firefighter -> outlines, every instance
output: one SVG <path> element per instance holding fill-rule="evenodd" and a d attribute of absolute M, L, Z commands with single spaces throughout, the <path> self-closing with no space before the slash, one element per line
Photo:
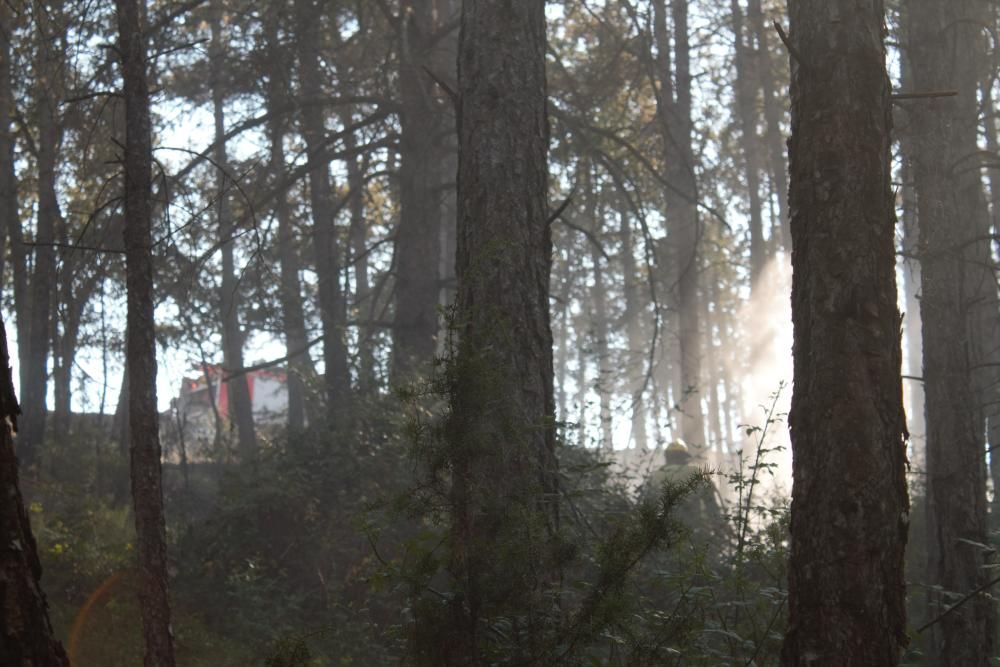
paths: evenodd
<path fill-rule="evenodd" d="M 721 535 L 726 526 L 716 495 L 715 486 L 707 480 L 689 494 L 673 511 L 673 515 L 692 531 L 693 535 L 700 538 L 709 538 Z M 668 445 L 665 451 L 665 464 L 650 475 L 643 488 L 643 498 L 647 500 L 655 499 L 662 492 L 664 483 L 685 484 L 693 478 L 704 474 L 704 468 L 697 465 L 686 443 L 681 439 L 676 439 Z"/>

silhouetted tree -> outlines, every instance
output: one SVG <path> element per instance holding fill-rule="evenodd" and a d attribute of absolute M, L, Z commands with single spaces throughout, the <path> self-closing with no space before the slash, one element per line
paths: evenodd
<path fill-rule="evenodd" d="M 0 321 L 0 598 L 3 602 L 0 606 L 0 664 L 32 667 L 68 667 L 69 663 L 61 645 L 55 638 L 49 619 L 46 599 L 40 587 L 41 569 L 38 552 L 20 490 L 18 478 L 18 463 L 11 434 L 11 427 L 16 426 L 19 409 L 14 393 L 5 328 Z"/>
<path fill-rule="evenodd" d="M 983 18 L 980 1 L 956 0 L 947 3 L 913 0 L 904 7 L 911 80 L 915 91 L 940 91 L 955 87 L 958 96 L 910 101 L 907 107 L 920 240 L 921 319 L 923 324 L 923 373 L 926 411 L 927 547 L 929 585 L 940 586 L 941 593 L 932 593 L 931 614 L 943 613 L 955 594 L 963 595 L 981 586 L 990 576 L 985 567 L 988 554 L 982 545 L 987 542 L 984 393 L 980 390 L 987 350 L 997 344 L 983 334 L 985 316 L 996 307 L 996 287 L 990 266 L 989 217 L 976 160 L 964 168 L 961 164 L 978 153 L 979 76 L 978 63 L 986 54 L 985 37 L 976 21 Z M 944 617 L 933 628 L 931 653 L 940 664 L 986 665 L 993 654 L 996 617 L 994 603 L 982 595 Z"/>

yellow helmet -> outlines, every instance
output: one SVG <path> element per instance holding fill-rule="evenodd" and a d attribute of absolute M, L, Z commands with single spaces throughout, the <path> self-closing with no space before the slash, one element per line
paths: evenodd
<path fill-rule="evenodd" d="M 682 438 L 677 438 L 668 445 L 666 449 L 666 453 L 689 453 L 688 447 Z"/>

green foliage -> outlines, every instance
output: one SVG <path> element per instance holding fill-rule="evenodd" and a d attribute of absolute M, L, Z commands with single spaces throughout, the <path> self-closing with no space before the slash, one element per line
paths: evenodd
<path fill-rule="evenodd" d="M 499 612 L 480 619 L 480 659 L 491 664 L 517 664 L 524 661 L 524 627 L 533 620 L 542 633 L 531 637 L 535 644 L 531 659 L 537 664 L 657 665 L 682 659 L 687 664 L 766 664 L 777 659 L 784 624 L 787 506 L 782 498 L 761 498 L 760 476 L 773 472 L 766 443 L 767 427 L 780 420 L 771 407 L 765 427 L 751 431 L 759 436 L 754 453 L 729 480 L 739 501 L 727 515 L 731 529 L 719 526 L 706 534 L 684 525 L 682 509 L 689 498 L 712 488 L 709 472 L 694 474 L 684 480 L 670 481 L 637 504 L 597 451 L 567 446 L 559 448 L 561 528 L 542 557 L 553 558 L 562 584 L 547 591 L 550 612 L 531 618 Z M 413 456 L 425 474 L 390 509 L 419 527 L 393 556 L 379 556 L 383 569 L 378 581 L 408 594 L 408 661 L 414 664 L 439 664 L 463 641 L 461 621 L 468 600 L 464 584 L 450 569 L 460 544 L 450 535 L 455 448 L 465 457 L 474 448 L 454 439 L 446 410 L 443 416 L 426 406 L 448 405 L 449 373 L 457 372 L 445 361 L 436 380 L 405 393 L 410 419 L 407 430 Z M 497 538 L 493 552 L 499 562 L 521 552 Z M 479 368 L 479 381 L 489 381 L 489 373 Z M 371 531 L 373 543 L 385 541 Z"/>
<path fill-rule="evenodd" d="M 453 620 L 467 599 L 450 573 L 449 478 L 440 383 L 403 391 L 407 423 L 400 422 L 397 398 L 372 405 L 350 432 L 338 434 L 316 429 L 265 448 L 255 467 L 201 463 L 191 465 L 186 480 L 175 467 L 165 468 L 171 582 L 178 654 L 184 665 L 373 665 L 421 662 L 420 655 L 437 655 L 455 642 Z M 560 531 L 537 555 L 557 564 L 562 582 L 544 594 L 545 632 L 536 638 L 543 665 L 771 664 L 776 661 L 785 620 L 784 562 L 787 549 L 787 510 L 784 499 L 761 493 L 760 477 L 768 474 L 768 448 L 763 427 L 756 447 L 729 482 L 737 502 L 726 512 L 731 528 L 704 536 L 683 511 L 685 499 L 712 487 L 708 472 L 666 485 L 640 503 L 597 450 L 564 446 L 559 449 Z M 26 486 L 31 517 L 43 558 L 45 584 L 59 634 L 67 643 L 74 620 L 94 592 L 109 584 L 90 606 L 75 652 L 77 665 L 132 665 L 141 662 L 141 639 L 133 579 L 132 516 L 110 491 L 94 492 L 96 479 L 114 488 L 110 447 L 105 445 L 101 469 L 92 443 L 54 447 L 52 457 L 77 456 L 78 465 L 57 478 L 45 476 Z M 486 656 L 494 664 L 515 663 L 524 615 L 504 612 L 483 620 Z M 498 555 L 524 552 L 499 544 Z"/>

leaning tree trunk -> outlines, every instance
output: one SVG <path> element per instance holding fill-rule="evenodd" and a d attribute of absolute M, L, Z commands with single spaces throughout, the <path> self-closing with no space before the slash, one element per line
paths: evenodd
<path fill-rule="evenodd" d="M 980 338 L 987 317 L 996 304 L 996 286 L 990 268 L 990 247 L 988 218 L 978 166 L 978 61 L 986 57 L 986 42 L 976 19 L 982 18 L 976 0 L 911 0 L 906 6 L 906 25 L 914 91 L 938 91 L 956 87 L 958 96 L 909 102 L 920 245 L 926 433 L 928 583 L 943 592 L 931 594 L 931 615 L 942 613 L 955 598 L 975 590 L 992 577 L 986 566 L 988 534 L 982 380 L 988 343 Z M 991 598 L 979 595 L 934 625 L 930 653 L 938 664 L 987 665 L 993 653 L 996 616 Z"/>
<path fill-rule="evenodd" d="M 488 649 L 495 639 L 489 631 L 501 618 L 520 619 L 510 626 L 502 655 L 513 664 L 541 664 L 546 623 L 553 621 L 551 591 L 558 578 L 550 549 L 557 526 L 557 465 L 555 455 L 552 342 L 549 320 L 549 283 L 552 253 L 547 207 L 546 26 L 543 0 L 526 0 L 517 3 L 467 2 L 463 5 L 459 53 L 459 110 L 457 354 L 454 360 L 448 444 L 453 473 L 451 573 L 461 594 L 445 613 L 431 620 L 444 654 L 426 656 L 436 664 L 488 664 L 500 657 Z"/>
<path fill-rule="evenodd" d="M 883 2 L 858 3 L 853 0 L 794 0 L 790 3 L 792 58 L 792 135 L 789 141 L 793 256 L 794 389 L 789 422 L 794 456 L 789 575 L 789 626 L 781 656 L 784 665 L 894 665 L 899 661 L 906 639 L 904 559 L 908 510 L 905 476 L 905 417 L 902 404 L 900 326 L 895 280 L 894 203 L 890 187 L 890 88 L 885 65 Z"/>
<path fill-rule="evenodd" d="M 61 645 L 55 638 L 49 619 L 46 599 L 39 584 L 42 572 L 37 549 L 19 487 L 17 463 L 10 426 L 16 426 L 19 409 L 14 391 L 5 329 L 0 321 L 0 664 L 29 667 L 68 667 L 69 663 Z"/>
<path fill-rule="evenodd" d="M 227 173 L 228 158 L 226 144 L 223 71 L 225 55 L 222 42 L 222 4 L 216 0 L 210 9 L 211 15 L 210 71 L 215 137 L 214 161 L 217 172 L 217 198 L 216 207 L 222 259 L 221 283 L 218 303 L 221 322 L 224 372 L 226 376 L 237 374 L 234 378 L 224 380 L 230 399 L 230 421 L 235 422 L 240 459 L 244 462 L 249 462 L 256 458 L 257 444 L 248 379 L 243 371 L 243 347 L 244 339 L 239 320 L 239 285 L 235 269 L 235 230 L 229 204 L 229 191 L 233 186 Z"/>
<path fill-rule="evenodd" d="M 136 529 L 140 604 L 145 647 L 144 664 L 148 667 L 171 667 L 175 664 L 171 630 L 166 567 L 166 547 L 156 389 L 156 352 L 151 228 L 152 220 L 152 169 L 151 126 L 145 36 L 142 26 L 139 0 L 116 0 L 119 34 L 118 52 L 121 57 L 125 106 L 124 189 L 127 314 L 126 326 L 128 383 L 128 409 L 132 491 Z"/>

